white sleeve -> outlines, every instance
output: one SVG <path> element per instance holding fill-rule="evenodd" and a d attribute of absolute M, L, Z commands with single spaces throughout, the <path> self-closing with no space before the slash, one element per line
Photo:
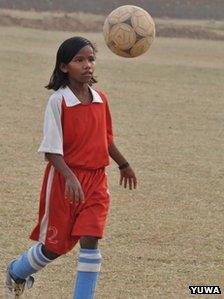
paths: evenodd
<path fill-rule="evenodd" d="M 39 153 L 52 153 L 59 154 L 63 155 L 63 138 L 61 120 L 61 100 L 58 96 L 57 99 L 53 94 L 49 99 L 46 109 L 45 114 L 44 122 L 43 135 L 43 139 L 40 146 L 38 150 Z"/>

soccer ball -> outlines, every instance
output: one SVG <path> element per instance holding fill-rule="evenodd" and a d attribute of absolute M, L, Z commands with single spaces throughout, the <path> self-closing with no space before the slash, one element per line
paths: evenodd
<path fill-rule="evenodd" d="M 143 9 L 139 7 L 130 5 L 124 5 L 126 6 L 121 6 L 111 12 L 107 17 L 104 23 L 103 28 L 103 34 L 107 45 L 112 52 L 120 56 L 125 57 L 136 57 L 146 52 L 150 47 L 155 37 L 155 24 L 150 14 Z"/>

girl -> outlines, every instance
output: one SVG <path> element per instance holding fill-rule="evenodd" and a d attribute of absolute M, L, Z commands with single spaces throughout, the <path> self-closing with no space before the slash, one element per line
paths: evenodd
<path fill-rule="evenodd" d="M 49 99 L 45 113 L 44 134 L 42 142 L 38 151 L 44 153 L 48 163 L 46 167 L 40 198 L 39 217 L 38 223 L 32 232 L 30 238 L 38 242 L 26 252 L 17 259 L 10 261 L 7 270 L 6 287 L 17 299 L 23 292 L 26 285 L 29 289 L 33 284 L 34 280 L 31 275 L 44 267 L 59 256 L 71 250 L 79 240 L 80 248 L 75 287 L 73 295 L 73 299 L 92 299 L 94 296 L 98 274 L 100 270 L 101 256 L 98 246 L 98 239 L 102 238 L 109 206 L 110 198 L 107 186 L 107 180 L 104 168 L 109 165 L 109 156 L 118 164 L 120 172 L 120 184 L 126 188 L 128 183 L 130 189 L 135 188 L 137 183 L 135 175 L 129 164 L 116 147 L 113 141 L 112 125 L 109 108 L 105 94 L 101 91 L 96 91 L 90 86 L 97 81 L 94 77 L 96 49 L 90 41 L 82 37 L 74 37 L 64 41 L 58 49 L 55 67 L 49 83 L 46 87 L 55 91 Z"/>

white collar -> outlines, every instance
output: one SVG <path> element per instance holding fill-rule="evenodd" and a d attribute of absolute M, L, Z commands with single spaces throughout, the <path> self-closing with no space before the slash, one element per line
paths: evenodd
<path fill-rule="evenodd" d="M 63 97 L 66 103 L 66 107 L 67 105 L 69 107 L 74 106 L 82 103 L 79 100 L 67 85 L 65 88 L 60 88 L 58 91 Z M 103 103 L 103 101 L 99 94 L 93 89 L 89 86 L 88 86 L 92 94 L 93 99 L 92 102 L 99 103 Z"/>

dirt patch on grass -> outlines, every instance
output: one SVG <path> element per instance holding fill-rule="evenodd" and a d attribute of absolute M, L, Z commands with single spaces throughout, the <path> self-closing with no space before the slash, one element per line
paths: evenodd
<path fill-rule="evenodd" d="M 81 12 L 102 15 L 106 15 L 119 6 L 128 4 L 130 5 L 137 5 L 150 12 L 151 12 L 154 17 L 159 18 L 165 17 L 183 19 L 208 19 L 223 20 L 224 3 L 223 0 L 157 0 L 129 0 L 128 2 L 125 0 L 117 0 L 113 1 L 101 0 L 71 0 L 67 1 L 61 0 L 40 1 L 32 0 L 2 0 L 0 4 L 0 8 L 10 9 L 29 10 L 34 9 L 37 11 L 61 11 L 70 13 L 73 12 Z"/>
<path fill-rule="evenodd" d="M 18 26 L 32 28 L 47 30 L 66 31 L 89 31 L 96 32 L 100 30 L 103 24 L 103 20 L 91 20 L 89 18 L 87 23 L 85 18 L 82 20 L 79 16 L 73 17 L 65 14 L 58 16 L 51 15 L 38 19 L 24 18 L 12 16 L 6 14 L 2 14 L 0 18 L 0 26 Z"/>
<path fill-rule="evenodd" d="M 157 36 L 168 37 L 179 37 L 184 38 L 201 39 L 220 40 L 224 40 L 224 32 L 217 30 L 206 29 L 202 27 L 196 26 L 185 26 L 165 25 L 167 26 L 162 25 L 158 25 L 157 28 Z"/>
<path fill-rule="evenodd" d="M 98 32 L 102 30 L 103 23 L 105 19 L 105 16 L 80 13 L 66 14 L 68 13 L 46 13 L 28 12 L 20 11 L 0 10 L 0 26 L 18 26 L 46 30 L 67 31 L 71 31 L 78 32 L 76 31 L 89 32 Z M 161 22 L 157 19 L 156 26 L 156 30 L 157 36 L 166 37 L 175 37 L 186 38 L 201 39 L 220 40 L 224 40 L 224 32 L 223 28 L 216 28 L 215 26 L 205 27 L 202 25 L 197 25 L 193 23 L 185 24 L 170 21 L 166 22 Z"/>

